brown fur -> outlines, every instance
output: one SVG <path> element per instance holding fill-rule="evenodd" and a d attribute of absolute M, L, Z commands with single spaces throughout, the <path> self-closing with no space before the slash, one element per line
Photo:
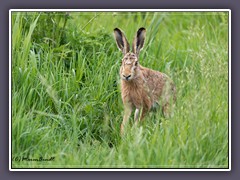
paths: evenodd
<path fill-rule="evenodd" d="M 148 112 L 153 108 L 155 104 L 161 104 L 163 113 L 166 117 L 170 112 L 170 107 L 171 99 L 176 100 L 176 89 L 174 84 L 168 76 L 163 73 L 141 66 L 138 61 L 138 55 L 143 46 L 145 37 L 145 29 L 141 27 L 138 31 L 133 44 L 134 53 L 126 52 L 127 48 L 129 51 L 129 44 L 122 31 L 116 28 L 115 30 L 115 36 L 119 49 L 123 51 L 124 56 L 122 62 L 120 70 L 121 84 L 121 93 L 124 106 L 124 116 L 123 121 L 121 127 L 121 131 L 123 134 L 124 126 L 128 120 L 130 116 L 133 109 L 136 109 L 135 113 L 134 118 L 137 123 L 140 117 L 141 121 Z M 128 47 L 124 47 L 125 44 Z"/>

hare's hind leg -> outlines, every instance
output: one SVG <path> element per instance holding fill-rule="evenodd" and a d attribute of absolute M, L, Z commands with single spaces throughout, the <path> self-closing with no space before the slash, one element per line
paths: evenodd
<path fill-rule="evenodd" d="M 165 116 L 163 117 L 169 118 L 173 117 L 174 114 L 175 100 L 174 98 L 176 97 L 170 97 L 172 98 L 168 98 L 167 101 L 164 102 L 162 108 L 162 114 Z"/>
<path fill-rule="evenodd" d="M 173 116 L 175 103 L 176 101 L 176 88 L 174 84 L 172 83 L 166 83 L 162 96 L 162 112 L 164 116 L 164 117 L 169 118 Z"/>
<path fill-rule="evenodd" d="M 162 113 L 164 116 L 164 117 L 168 118 L 170 116 L 169 107 L 169 103 L 167 103 L 163 105 L 162 109 Z"/>

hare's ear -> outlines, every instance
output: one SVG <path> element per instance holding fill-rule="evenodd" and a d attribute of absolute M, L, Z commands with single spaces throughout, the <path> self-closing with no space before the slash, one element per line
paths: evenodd
<path fill-rule="evenodd" d="M 133 48 L 132 46 L 133 50 L 133 54 L 134 53 L 138 56 L 140 51 L 143 47 L 145 39 L 146 33 L 146 29 L 143 27 L 138 30 L 133 42 Z"/>
<path fill-rule="evenodd" d="M 114 36 L 118 47 L 123 53 L 124 54 L 128 53 L 130 50 L 130 46 L 124 34 L 120 29 L 116 28 L 114 30 Z"/>

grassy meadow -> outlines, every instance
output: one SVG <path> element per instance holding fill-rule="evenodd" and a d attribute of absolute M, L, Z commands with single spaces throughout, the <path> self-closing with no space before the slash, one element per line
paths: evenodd
<path fill-rule="evenodd" d="M 11 126 L 12 168 L 228 168 L 228 82 L 228 12 L 68 12 L 12 12 L 11 19 L 11 81 L 12 87 L 11 91 L 12 109 Z M 131 42 L 138 28 L 145 27 L 147 31 L 145 45 L 140 55 L 140 64 L 165 73 L 173 79 L 177 88 L 177 101 L 173 117 L 166 119 L 159 113 L 150 113 L 140 125 L 134 127 L 132 116 L 125 136 L 121 137 L 120 130 L 123 114 L 123 105 L 121 100 L 119 71 L 122 54 L 117 47 L 112 33 L 115 27 L 121 28 Z"/>

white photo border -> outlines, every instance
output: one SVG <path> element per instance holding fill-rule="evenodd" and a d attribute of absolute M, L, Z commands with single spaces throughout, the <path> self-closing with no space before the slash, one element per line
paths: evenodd
<path fill-rule="evenodd" d="M 10 9 L 9 12 L 9 171 L 231 171 L 231 10 L 229 9 Z M 164 169 L 158 168 L 160 169 L 128 168 L 90 168 L 92 169 L 84 168 L 12 168 L 12 138 L 11 133 L 12 135 L 12 118 L 11 114 L 12 100 L 11 94 L 12 86 L 12 68 L 11 70 L 12 64 L 11 65 L 12 59 L 12 46 L 11 31 L 12 33 L 11 18 L 12 12 L 228 12 L 228 18 L 229 16 L 228 22 L 229 26 L 228 31 L 228 58 L 229 56 L 228 63 L 228 151 L 229 149 L 228 156 L 228 168 L 198 168 L 194 168 Z"/>

